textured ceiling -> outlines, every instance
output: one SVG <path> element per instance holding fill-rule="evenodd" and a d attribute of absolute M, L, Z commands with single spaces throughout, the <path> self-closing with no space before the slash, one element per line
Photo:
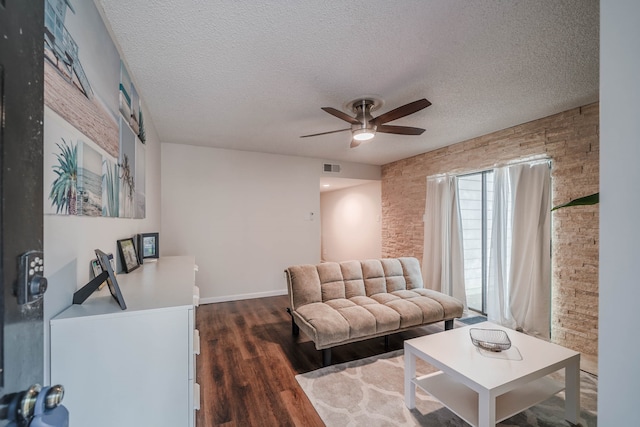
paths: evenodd
<path fill-rule="evenodd" d="M 162 142 L 179 143 L 381 165 L 598 100 L 599 16 L 598 0 L 440 0 L 262 1 L 158 0 L 97 0 L 114 34 Z M 384 105 L 374 116 L 417 99 L 426 98 L 434 104 L 415 114 L 388 124 L 427 128 L 421 136 L 378 134 L 372 142 L 349 150 L 350 132 L 300 139 L 301 135 L 346 128 L 346 123 L 322 111 L 320 107 L 343 108 L 346 102 L 364 95 L 374 95 L 384 100 Z"/>

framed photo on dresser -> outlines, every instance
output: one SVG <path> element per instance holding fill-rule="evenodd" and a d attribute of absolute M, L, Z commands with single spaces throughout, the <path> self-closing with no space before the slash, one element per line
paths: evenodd
<path fill-rule="evenodd" d="M 137 244 L 138 258 L 141 263 L 143 263 L 144 259 L 153 258 L 159 258 L 159 233 L 143 233 L 137 235 Z"/>
<path fill-rule="evenodd" d="M 123 269 L 127 274 L 140 266 L 134 243 L 133 238 L 128 238 L 126 239 L 122 239 L 117 241 L 118 249 Z"/>

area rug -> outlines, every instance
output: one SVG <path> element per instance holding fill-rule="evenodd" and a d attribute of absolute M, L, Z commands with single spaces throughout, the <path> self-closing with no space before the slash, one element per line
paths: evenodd
<path fill-rule="evenodd" d="M 487 321 L 487 318 L 484 316 L 479 316 L 481 315 L 478 316 L 468 317 L 456 319 L 458 321 L 463 323 L 467 325 L 471 325 Z"/>
<path fill-rule="evenodd" d="M 371 427 L 384 426 L 431 426 L 464 427 L 468 424 L 426 393 L 418 389 L 416 400 L 416 409 L 408 410 L 404 404 L 403 380 L 404 370 L 403 350 L 327 367 L 295 376 L 299 383 L 323 421 L 328 427 L 361 426 Z M 564 392 L 551 398 L 498 424 L 502 427 L 533 427 L 570 426 L 564 419 Z M 581 426 L 597 426 L 597 378 L 581 371 Z M 437 369 L 418 359 L 417 374 L 424 375 Z M 562 374 L 555 373 L 557 380 L 563 380 Z"/>

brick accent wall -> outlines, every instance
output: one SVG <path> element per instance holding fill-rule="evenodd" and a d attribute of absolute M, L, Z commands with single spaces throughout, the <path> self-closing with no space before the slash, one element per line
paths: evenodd
<path fill-rule="evenodd" d="M 552 194 L 553 206 L 599 191 L 599 103 L 594 103 L 409 158 L 382 166 L 382 256 L 387 257 L 412 256 L 423 259 L 423 218 L 426 194 L 426 177 L 441 173 L 459 173 L 482 170 L 514 160 L 543 155 L 552 159 Z M 586 354 L 597 355 L 598 321 L 598 205 L 567 208 L 555 211 L 552 216 L 552 341 Z"/>
<path fill-rule="evenodd" d="M 112 156 L 117 159 L 119 155 L 119 124 L 103 107 L 90 100 L 72 83 L 67 81 L 54 66 L 45 60 L 45 72 L 44 97 L 45 105 L 58 113 L 69 123 Z"/>

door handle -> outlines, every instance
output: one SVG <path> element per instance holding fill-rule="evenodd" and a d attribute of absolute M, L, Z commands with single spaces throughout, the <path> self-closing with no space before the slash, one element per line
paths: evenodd
<path fill-rule="evenodd" d="M 35 384 L 25 391 L 6 396 L 5 403 L 1 404 L 3 419 L 10 420 L 9 427 L 69 427 L 69 414 L 67 409 L 61 405 L 64 394 L 64 388 L 60 385 L 49 386 L 42 388 L 39 384 Z"/>
<path fill-rule="evenodd" d="M 69 411 L 61 404 L 64 394 L 64 389 L 60 384 L 55 386 L 43 388 L 36 399 L 33 416 L 28 427 L 69 427 Z"/>

